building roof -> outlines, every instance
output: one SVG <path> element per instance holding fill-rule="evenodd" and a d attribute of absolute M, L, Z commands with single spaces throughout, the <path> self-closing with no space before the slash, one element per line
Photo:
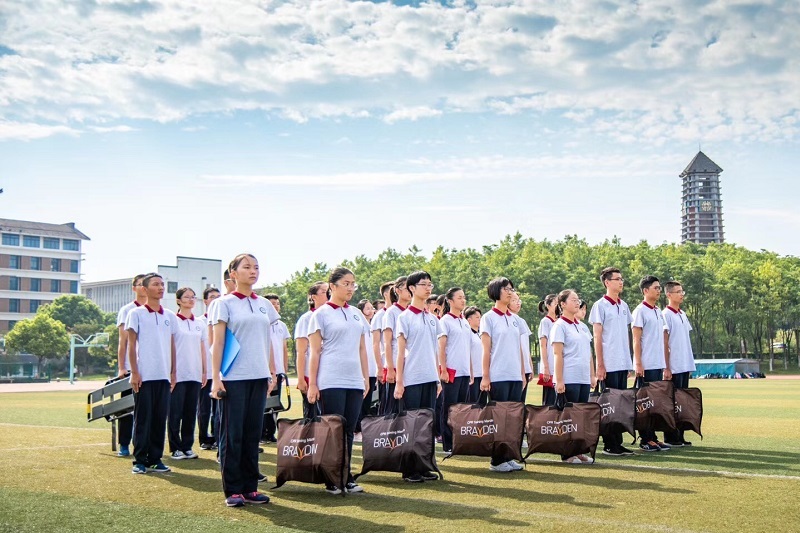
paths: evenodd
<path fill-rule="evenodd" d="M 59 237 L 64 238 L 77 238 L 83 240 L 90 240 L 90 238 L 75 228 L 75 224 L 71 222 L 60 224 L 15 220 L 0 218 L 0 231 L 20 233 L 28 233 L 33 235 Z"/>
<path fill-rule="evenodd" d="M 695 173 L 713 173 L 718 174 L 724 170 L 720 167 L 701 151 L 699 151 L 679 177 L 684 177 L 687 175 Z"/>

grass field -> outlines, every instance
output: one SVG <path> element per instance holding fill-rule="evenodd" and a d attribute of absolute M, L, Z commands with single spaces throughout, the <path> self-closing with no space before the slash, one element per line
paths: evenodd
<path fill-rule="evenodd" d="M 0 393 L 0 531 L 97 532 L 180 531 L 383 531 L 493 531 L 521 529 L 575 533 L 580 530 L 639 532 L 793 532 L 800 531 L 800 448 L 800 380 L 695 380 L 692 384 L 703 388 L 705 404 L 704 439 L 688 434 L 695 447 L 618 459 L 599 455 L 597 464 L 590 466 L 563 465 L 553 456 L 535 455 L 524 472 L 505 474 L 489 473 L 487 459 L 455 458 L 439 463 L 446 480 L 416 485 L 403 484 L 398 474 L 370 473 L 360 480 L 367 493 L 341 497 L 328 496 L 320 487 L 293 483 L 267 493 L 274 499 L 270 505 L 230 509 L 224 506 L 219 472 L 212 452 L 200 451 L 200 460 L 171 462 L 173 473 L 133 476 L 130 460 L 117 458 L 110 449 L 110 425 L 104 421 L 85 422 L 85 393 Z M 261 457 L 261 470 L 274 480 L 274 444 Z M 360 448 L 354 449 L 354 471 L 360 467 Z M 532 386 L 529 397 L 538 396 L 540 389 Z"/>

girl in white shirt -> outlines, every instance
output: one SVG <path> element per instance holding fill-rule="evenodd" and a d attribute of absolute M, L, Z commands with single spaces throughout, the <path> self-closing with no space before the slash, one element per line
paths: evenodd
<path fill-rule="evenodd" d="M 543 301 L 539 302 L 538 309 L 540 314 L 544 315 L 540 322 L 538 330 L 538 335 L 540 346 L 540 363 L 539 368 L 540 380 L 543 389 L 542 394 L 542 405 L 553 405 L 556 399 L 556 395 L 552 383 L 552 378 L 554 371 L 554 364 L 552 344 L 550 341 L 550 335 L 552 327 L 558 317 L 557 294 L 548 294 Z"/>
<path fill-rule="evenodd" d="M 447 422 L 450 406 L 456 403 L 467 402 L 471 373 L 471 347 L 475 336 L 469 324 L 463 315 L 467 301 L 464 291 L 459 287 L 452 287 L 443 295 L 445 299 L 442 308 L 442 317 L 440 321 L 442 331 L 438 338 L 440 377 L 443 384 L 442 399 L 442 410 L 440 414 L 443 448 L 446 453 L 452 450 L 452 432 Z"/>

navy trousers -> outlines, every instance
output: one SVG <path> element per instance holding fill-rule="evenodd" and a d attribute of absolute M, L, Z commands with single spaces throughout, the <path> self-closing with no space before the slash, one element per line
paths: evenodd
<path fill-rule="evenodd" d="M 134 436 L 133 463 L 147 466 L 151 466 L 161 461 L 163 455 L 168 412 L 170 400 L 170 382 L 167 380 L 143 381 L 139 388 L 139 392 L 135 393 L 134 418 L 133 428 Z"/>
<path fill-rule="evenodd" d="M 177 382 L 170 396 L 170 403 L 168 419 L 168 437 L 170 452 L 181 451 L 185 452 L 191 449 L 194 443 L 194 433 L 197 415 L 197 408 L 201 383 L 193 381 Z"/>

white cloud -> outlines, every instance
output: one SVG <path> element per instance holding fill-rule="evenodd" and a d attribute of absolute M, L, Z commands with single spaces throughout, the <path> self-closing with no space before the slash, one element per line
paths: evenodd
<path fill-rule="evenodd" d="M 0 116 L 7 122 L 40 125 L 52 134 L 52 124 L 65 126 L 64 134 L 90 123 L 102 127 L 129 120 L 176 121 L 203 114 L 257 109 L 302 123 L 315 119 L 343 117 L 380 118 L 389 124 L 458 112 L 523 113 L 555 112 L 576 126 L 625 142 L 636 140 L 657 145 L 676 140 L 787 140 L 799 135 L 800 47 L 792 21 L 800 16 L 797 2 L 698 3 L 691 0 L 585 3 L 579 9 L 567 2 L 424 3 L 417 7 L 339 0 L 299 0 L 277 3 L 237 0 L 117 3 L 107 1 L 80 4 L 43 0 L 37 3 L 16 2 L 4 10 L 3 47 L 14 52 L 0 55 Z"/>
<path fill-rule="evenodd" d="M 308 187 L 308 186 L 332 188 L 354 188 L 365 189 L 389 186 L 401 186 L 415 183 L 448 180 L 459 180 L 462 176 L 456 173 L 403 172 L 375 172 L 373 173 L 306 174 L 298 175 L 204 175 L 200 177 L 210 186 L 227 186 L 260 185 Z"/>
<path fill-rule="evenodd" d="M 89 126 L 88 129 L 95 132 L 100 133 L 123 133 L 127 132 L 138 131 L 137 129 L 129 126 L 123 125 L 106 127 L 96 126 Z"/>
<path fill-rule="evenodd" d="M 17 122 L 0 120 L 0 141 L 3 140 L 13 139 L 27 141 L 44 138 L 59 134 L 65 134 L 74 136 L 79 134 L 79 131 L 67 126 L 61 125 L 45 125 L 34 123 L 21 123 Z"/>

